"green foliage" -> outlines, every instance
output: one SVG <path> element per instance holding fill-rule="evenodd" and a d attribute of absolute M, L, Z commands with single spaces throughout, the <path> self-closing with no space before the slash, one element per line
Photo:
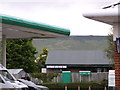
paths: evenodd
<path fill-rule="evenodd" d="M 26 72 L 30 73 L 28 72 L 32 72 L 36 71 L 37 67 L 36 68 L 36 63 L 34 62 L 35 58 L 35 54 L 37 53 L 35 48 L 33 47 L 32 43 L 32 39 L 16 39 L 14 40 L 7 40 L 7 68 L 14 68 L 12 69 L 16 68 L 14 69 L 19 68 L 23 68 Z"/>
<path fill-rule="evenodd" d="M 114 47 L 113 34 L 109 34 L 108 36 L 108 40 L 107 43 L 108 41 L 108 46 L 105 50 L 106 54 L 107 57 L 112 60 L 111 64 L 113 67 L 114 69 Z"/>
<path fill-rule="evenodd" d="M 39 69 L 38 73 L 40 71 L 42 67 L 45 67 L 45 63 L 48 55 L 48 50 L 45 48 L 43 48 L 42 54 L 41 52 L 39 56 L 36 60 L 37 65 Z"/>
<path fill-rule="evenodd" d="M 48 54 L 48 50 L 45 48 L 43 48 L 43 51 L 40 55 L 40 60 L 41 62 L 45 62 Z"/>
<path fill-rule="evenodd" d="M 113 36 L 114 35 L 110 34 L 108 36 L 108 46 L 105 50 L 105 52 L 108 54 L 106 54 L 108 58 L 113 60 L 114 58 L 114 45 Z"/>
<path fill-rule="evenodd" d="M 65 90 L 65 86 L 67 86 L 68 90 L 77 90 L 78 88 L 78 84 L 80 86 L 82 90 L 88 90 L 89 86 L 91 86 L 92 90 L 104 90 L 104 88 L 106 85 L 101 83 L 93 82 L 78 82 L 76 83 L 43 83 L 42 85 L 46 86 L 51 90 Z"/>
<path fill-rule="evenodd" d="M 58 73 L 31 73 L 31 75 L 33 78 L 37 78 L 42 80 L 44 83 L 47 82 L 51 82 L 51 81 L 53 78 L 58 76 L 60 74 Z"/>

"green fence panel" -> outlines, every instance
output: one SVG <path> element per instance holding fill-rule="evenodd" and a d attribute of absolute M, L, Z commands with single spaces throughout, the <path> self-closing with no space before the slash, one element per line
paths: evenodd
<path fill-rule="evenodd" d="M 62 81 L 63 83 L 67 83 L 71 82 L 71 72 L 69 71 L 63 71 L 62 74 Z"/>

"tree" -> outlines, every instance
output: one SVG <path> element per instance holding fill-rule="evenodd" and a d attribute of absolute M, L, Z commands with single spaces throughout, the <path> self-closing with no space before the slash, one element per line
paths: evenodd
<path fill-rule="evenodd" d="M 39 56 L 36 60 L 36 61 L 38 65 L 40 71 L 42 67 L 45 67 L 45 63 L 48 55 L 48 49 L 44 48 L 43 49 L 42 54 L 41 52 Z"/>
<path fill-rule="evenodd" d="M 37 67 L 36 68 L 36 63 L 34 62 L 35 58 L 35 54 L 37 53 L 35 48 L 33 47 L 32 43 L 32 39 L 17 39 L 13 40 L 7 40 L 7 52 L 6 50 L 7 54 L 7 68 L 12 68 L 14 69 L 19 68 L 23 68 L 26 72 L 30 73 L 28 72 L 32 72 L 36 71 Z"/>
<path fill-rule="evenodd" d="M 107 38 L 108 38 L 108 46 L 105 50 L 106 54 L 107 57 L 112 60 L 111 64 L 114 65 L 114 47 L 113 34 L 109 34 Z"/>
<path fill-rule="evenodd" d="M 40 55 L 40 61 L 45 62 L 48 54 L 48 49 L 44 48 L 43 47 L 43 51 Z"/>

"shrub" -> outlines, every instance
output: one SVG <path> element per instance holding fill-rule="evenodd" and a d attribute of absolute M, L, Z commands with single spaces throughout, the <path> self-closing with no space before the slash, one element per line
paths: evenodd
<path fill-rule="evenodd" d="M 58 76 L 60 74 L 58 73 L 33 73 L 29 74 L 34 78 L 37 78 L 41 80 L 45 83 L 46 82 L 51 82 L 51 81 L 53 78 Z"/>
<path fill-rule="evenodd" d="M 91 86 L 92 90 L 104 90 L 105 85 L 103 84 L 102 84 L 95 82 L 79 82 L 77 83 L 43 83 L 42 85 L 46 86 L 51 90 L 65 90 L 65 86 L 67 86 L 68 90 L 77 90 L 78 88 L 78 84 L 80 86 L 82 90 L 88 90 L 89 86 Z"/>

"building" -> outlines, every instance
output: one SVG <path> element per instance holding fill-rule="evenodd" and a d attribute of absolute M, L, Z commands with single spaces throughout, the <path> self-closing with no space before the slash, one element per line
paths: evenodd
<path fill-rule="evenodd" d="M 53 51 L 49 52 L 48 57 L 46 61 L 46 63 L 47 73 L 56 72 L 68 71 L 75 72 L 84 71 L 99 72 L 108 72 L 108 70 L 112 68 L 111 64 L 110 66 L 111 60 L 109 60 L 106 56 L 104 51 L 96 50 L 60 50 L 58 51 Z"/>
<path fill-rule="evenodd" d="M 116 3 L 106 7 L 106 6 L 101 9 L 91 10 L 85 13 L 83 13 L 83 16 L 90 19 L 102 22 L 107 24 L 112 25 L 113 29 L 113 34 L 114 48 L 115 46 L 114 51 L 114 55 L 115 71 L 115 88 L 116 90 L 120 90 L 120 51 L 119 53 L 120 48 L 117 48 L 120 46 L 119 42 L 120 44 L 120 14 L 119 10 L 120 6 L 120 2 Z"/>

